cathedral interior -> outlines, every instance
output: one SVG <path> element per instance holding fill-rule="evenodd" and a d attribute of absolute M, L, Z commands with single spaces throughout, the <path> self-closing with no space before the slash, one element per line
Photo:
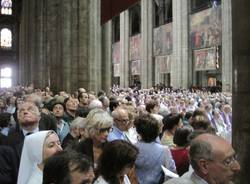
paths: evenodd
<path fill-rule="evenodd" d="M 250 115 L 248 107 L 250 100 L 250 86 L 247 81 L 250 80 L 249 64 L 250 56 L 250 0 L 132 0 L 128 1 L 122 0 L 1 0 L 0 25 L 0 88 L 7 88 L 12 86 L 21 85 L 25 86 L 32 85 L 36 88 L 44 88 L 48 86 L 55 92 L 63 90 L 72 92 L 83 86 L 87 90 L 97 91 L 101 89 L 107 91 L 113 86 L 128 87 L 135 85 L 138 80 L 143 88 L 149 88 L 160 83 L 168 87 L 187 89 L 191 87 L 204 88 L 213 88 L 219 91 L 231 92 L 233 97 L 233 144 L 238 153 L 242 169 L 237 182 L 243 184 L 249 183 L 250 177 L 250 159 L 248 150 L 250 146 Z"/>

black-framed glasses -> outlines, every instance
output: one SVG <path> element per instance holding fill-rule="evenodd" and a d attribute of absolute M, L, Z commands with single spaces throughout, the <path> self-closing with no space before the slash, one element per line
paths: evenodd
<path fill-rule="evenodd" d="M 99 133 L 101 133 L 108 132 L 108 133 L 112 132 L 113 128 L 111 127 L 107 127 L 109 128 L 103 128 L 99 129 Z"/>

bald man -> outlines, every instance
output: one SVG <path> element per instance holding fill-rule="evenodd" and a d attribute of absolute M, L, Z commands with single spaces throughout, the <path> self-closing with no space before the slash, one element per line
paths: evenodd
<path fill-rule="evenodd" d="M 112 115 L 114 121 L 112 133 L 111 131 L 108 136 L 108 141 L 119 140 L 124 140 L 128 141 L 128 139 L 125 134 L 125 130 L 126 131 L 128 130 L 129 120 L 129 116 L 127 110 L 119 107 L 114 110 L 111 115 Z"/>
<path fill-rule="evenodd" d="M 230 184 L 235 174 L 240 171 L 240 166 L 236 158 L 236 154 L 234 150 L 230 144 L 224 139 L 218 136 L 210 134 L 201 134 L 194 139 L 191 143 L 190 150 L 190 161 L 192 166 L 194 170 L 192 174 L 187 176 L 182 176 L 182 177 L 169 180 L 163 184 Z"/>

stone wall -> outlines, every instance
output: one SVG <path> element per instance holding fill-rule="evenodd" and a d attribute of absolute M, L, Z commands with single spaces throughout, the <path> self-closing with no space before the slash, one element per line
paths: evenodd
<path fill-rule="evenodd" d="M 26 85 L 32 82 L 35 87 L 40 87 L 51 86 L 52 90 L 58 91 L 61 90 L 73 91 L 82 86 L 88 90 L 97 91 L 103 87 L 102 76 L 106 73 L 102 71 L 102 54 L 101 50 L 102 38 L 102 31 L 100 23 L 100 0 L 52 0 L 54 1 L 47 0 L 39 1 L 27 0 L 23 0 L 23 4 L 21 20 L 20 41 L 20 60 L 19 58 L 20 83 Z"/>

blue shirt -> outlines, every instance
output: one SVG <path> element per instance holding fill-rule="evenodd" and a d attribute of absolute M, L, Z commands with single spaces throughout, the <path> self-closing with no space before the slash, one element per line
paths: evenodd
<path fill-rule="evenodd" d="M 70 128 L 67 122 L 66 123 L 63 119 L 59 120 L 61 121 L 61 128 L 58 128 L 57 126 L 57 133 L 61 142 L 62 143 L 64 139 L 70 131 Z"/>
<path fill-rule="evenodd" d="M 108 138 L 107 137 L 108 142 L 110 142 L 114 140 L 123 140 L 127 141 L 127 139 L 124 133 L 115 126 L 111 127 L 113 128 L 112 132 L 109 133 Z"/>

